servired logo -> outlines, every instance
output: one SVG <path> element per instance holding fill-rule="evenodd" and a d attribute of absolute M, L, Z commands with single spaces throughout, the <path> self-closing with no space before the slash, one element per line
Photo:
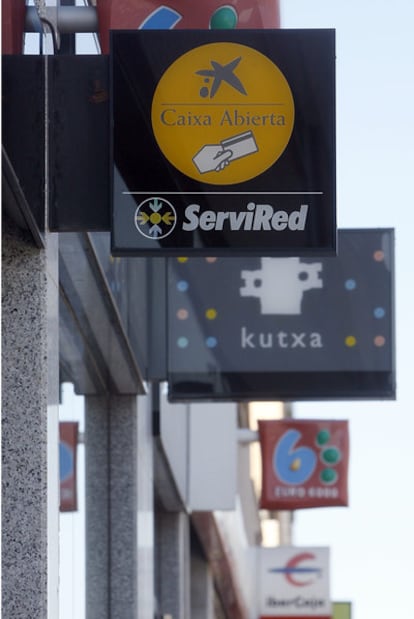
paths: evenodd
<path fill-rule="evenodd" d="M 316 560 L 314 553 L 308 552 L 302 552 L 291 557 L 283 567 L 278 567 L 269 569 L 269 572 L 283 574 L 290 585 L 297 587 L 302 587 L 311 585 L 322 575 L 322 568 L 311 564 Z"/>

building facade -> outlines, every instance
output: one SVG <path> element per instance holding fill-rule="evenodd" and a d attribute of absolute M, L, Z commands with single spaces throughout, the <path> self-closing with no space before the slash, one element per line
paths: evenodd
<path fill-rule="evenodd" d="M 90 619 L 148 619 L 155 617 L 182 619 L 252 619 L 256 618 L 255 548 L 262 543 L 262 517 L 270 517 L 258 511 L 258 490 L 254 485 L 249 444 L 242 432 L 252 427 L 248 405 L 226 404 L 170 404 L 165 396 L 166 360 L 166 258 L 112 258 L 109 237 L 108 64 L 104 54 L 77 55 L 71 17 L 63 25 L 61 7 L 39 2 L 36 9 L 15 0 L 3 3 L 3 157 L 2 300 L 2 604 L 4 618 L 56 619 L 59 615 L 59 470 L 58 434 L 62 384 L 71 382 L 76 393 L 84 397 L 85 493 L 85 618 Z M 38 51 L 22 55 L 23 32 L 30 30 L 37 39 Z M 112 20 L 108 2 L 100 2 L 101 20 Z M 91 3 L 77 23 L 97 14 Z M 289 541 L 289 520 L 282 536 Z M 276 1 L 271 3 L 274 17 L 279 12 Z M 271 415 L 281 414 L 276 403 Z"/>

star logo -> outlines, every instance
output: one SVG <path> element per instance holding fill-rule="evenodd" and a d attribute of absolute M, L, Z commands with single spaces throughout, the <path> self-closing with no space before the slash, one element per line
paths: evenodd
<path fill-rule="evenodd" d="M 206 82 L 210 82 L 210 78 L 214 78 L 210 89 L 204 86 L 200 91 L 200 95 L 204 98 L 206 97 L 213 98 L 221 85 L 224 82 L 242 94 L 247 95 L 247 93 L 241 81 L 234 73 L 234 71 L 238 65 L 242 57 L 238 57 L 227 64 L 222 65 L 218 62 L 211 60 L 212 69 L 202 69 L 196 72 L 196 74 L 206 77 Z"/>

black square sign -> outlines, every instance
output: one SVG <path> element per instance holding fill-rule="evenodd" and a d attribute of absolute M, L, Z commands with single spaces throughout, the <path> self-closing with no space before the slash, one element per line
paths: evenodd
<path fill-rule="evenodd" d="M 215 255 L 275 255 L 334 254 L 336 250 L 335 164 L 335 35 L 333 30 L 282 30 L 144 31 L 115 31 L 111 34 L 112 175 L 112 252 L 116 255 Z"/>
<path fill-rule="evenodd" d="M 365 230 L 339 230 L 337 257 L 312 258 L 306 257 L 170 258 L 168 268 L 168 370 L 169 396 L 171 400 L 285 400 L 395 398 L 394 343 L 394 237 L 392 229 Z"/>

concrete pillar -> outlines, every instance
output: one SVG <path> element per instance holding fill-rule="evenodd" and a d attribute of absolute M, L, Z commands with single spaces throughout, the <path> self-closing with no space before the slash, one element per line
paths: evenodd
<path fill-rule="evenodd" d="M 85 397 L 85 507 L 86 515 L 85 532 L 86 554 L 86 598 L 85 602 L 86 612 L 86 619 L 109 619 L 110 580 L 109 571 L 109 556 L 110 552 L 109 533 L 109 407 L 106 397 L 90 397 Z"/>
<path fill-rule="evenodd" d="M 58 545 L 59 495 L 58 429 L 59 362 L 58 357 L 58 246 L 57 235 L 45 234 L 46 250 L 34 247 L 29 234 L 19 229 L 5 217 L 3 222 L 2 247 L 2 606 L 3 616 L 15 619 L 56 619 L 58 615 Z"/>
<path fill-rule="evenodd" d="M 86 491 L 86 619 L 153 619 L 153 474 L 151 430 L 147 399 L 134 396 L 112 396 L 89 396 L 85 398 Z"/>
<path fill-rule="evenodd" d="M 157 576 L 157 583 L 158 611 L 160 615 L 169 615 L 174 619 L 190 619 L 190 527 L 188 514 L 181 512 L 171 512 L 159 511 L 156 516 L 156 558 L 158 571 Z"/>
<path fill-rule="evenodd" d="M 137 498 L 138 520 L 138 619 L 154 619 L 155 613 L 154 570 L 155 565 L 154 548 L 154 462 L 152 420 L 152 410 L 151 397 L 141 395 L 138 399 L 138 439 L 137 443 L 138 469 L 138 494 Z"/>
<path fill-rule="evenodd" d="M 199 553 L 192 549 L 191 558 L 191 619 L 214 619 L 214 589 L 211 571 L 205 558 Z"/>
<path fill-rule="evenodd" d="M 137 396 L 110 396 L 110 442 L 109 493 L 110 491 L 109 528 L 110 552 L 109 557 L 110 583 L 110 619 L 135 619 L 137 615 L 137 470 Z"/>

